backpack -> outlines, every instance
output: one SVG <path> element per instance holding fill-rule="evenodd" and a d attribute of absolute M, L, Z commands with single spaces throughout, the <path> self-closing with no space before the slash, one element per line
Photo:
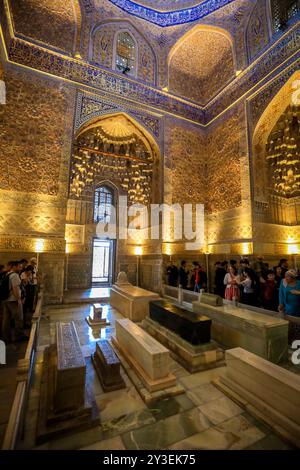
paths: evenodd
<path fill-rule="evenodd" d="M 9 280 L 10 276 L 11 273 L 8 274 L 4 273 L 0 279 L 0 301 L 6 301 L 10 294 Z"/>

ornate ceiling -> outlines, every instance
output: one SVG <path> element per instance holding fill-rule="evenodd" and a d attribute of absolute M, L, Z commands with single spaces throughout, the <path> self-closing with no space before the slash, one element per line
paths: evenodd
<path fill-rule="evenodd" d="M 160 0 L 156 1 L 152 0 L 139 0 L 135 1 L 131 0 L 111 0 L 109 1 L 128 13 L 155 24 L 162 27 L 172 26 L 187 23 L 201 19 L 213 12 L 236 0 L 190 0 L 186 1 L 182 0 Z"/>
<path fill-rule="evenodd" d="M 136 0 L 135 3 L 139 4 L 148 8 L 150 8 L 159 11 L 169 11 L 185 9 L 191 7 L 198 5 L 206 0 Z"/>
<path fill-rule="evenodd" d="M 196 28 L 179 42 L 170 58 L 169 67 L 169 90 L 177 95 L 181 96 L 199 103 L 204 106 L 235 76 L 234 62 L 232 46 L 231 42 L 227 36 L 217 30 L 216 31 L 204 28 Z"/>

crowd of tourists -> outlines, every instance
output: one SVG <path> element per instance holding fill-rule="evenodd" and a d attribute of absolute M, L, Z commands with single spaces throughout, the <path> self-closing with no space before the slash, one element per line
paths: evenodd
<path fill-rule="evenodd" d="M 27 341 L 28 337 L 25 333 L 27 328 L 30 328 L 32 315 L 36 305 L 38 289 L 38 279 L 37 258 L 31 258 L 30 261 L 24 259 L 8 262 L 6 266 L 0 264 L 0 317 L 2 320 L 0 323 L 0 335 L 6 344 L 13 342 Z"/>
<path fill-rule="evenodd" d="M 287 259 L 281 259 L 277 266 L 270 268 L 268 264 L 264 262 L 263 257 L 258 257 L 251 265 L 248 259 L 242 258 L 239 263 L 235 260 L 220 262 L 215 263 L 215 287 L 214 292 L 227 300 L 235 300 L 243 304 L 255 306 L 274 311 L 280 311 L 292 316 L 300 316 L 300 279 L 299 272 L 289 267 Z"/>
<path fill-rule="evenodd" d="M 260 255 L 251 265 L 247 258 L 241 258 L 239 262 L 235 260 L 225 261 L 219 261 L 215 263 L 214 293 L 229 301 L 234 301 L 252 306 L 261 307 L 268 310 L 275 311 L 281 311 L 288 315 L 300 317 L 300 276 L 297 270 L 290 268 L 287 259 L 281 259 L 277 265 L 271 268 Z M 168 284 L 175 287 L 181 285 L 183 289 L 192 290 L 199 293 L 201 289 L 207 290 L 207 274 L 198 262 L 194 261 L 190 267 L 185 260 L 181 262 L 179 269 L 173 261 L 170 261 L 166 272 Z"/>
<path fill-rule="evenodd" d="M 182 261 L 179 270 L 172 260 L 170 261 L 166 272 L 167 277 L 167 281 L 170 286 L 176 287 L 179 285 L 181 285 L 183 289 L 193 290 L 196 292 L 200 292 L 201 289 L 207 289 L 207 275 L 205 271 L 197 261 L 194 261 L 190 267 L 186 261 Z"/>

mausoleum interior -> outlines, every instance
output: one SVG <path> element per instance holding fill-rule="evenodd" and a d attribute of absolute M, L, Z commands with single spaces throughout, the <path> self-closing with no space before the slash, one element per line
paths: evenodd
<path fill-rule="evenodd" d="M 300 444 L 300 0 L 0 0 L 0 449 L 9 450 L 295 450 Z"/>

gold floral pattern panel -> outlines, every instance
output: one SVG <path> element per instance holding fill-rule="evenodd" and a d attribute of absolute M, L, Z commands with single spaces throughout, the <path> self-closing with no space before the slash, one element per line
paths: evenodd
<path fill-rule="evenodd" d="M 244 154 L 243 142 L 246 138 L 245 131 L 245 118 L 241 112 L 237 111 L 224 121 L 223 120 L 219 123 L 209 132 L 207 142 L 207 179 L 206 183 L 208 190 L 208 194 L 207 207 L 209 212 L 223 211 L 241 206 L 242 201 L 241 158 Z M 243 181 L 243 184 L 248 184 L 248 181 Z"/>
<path fill-rule="evenodd" d="M 57 86 L 49 86 L 49 83 L 33 79 L 28 74 L 7 72 L 6 78 L 7 104 L 0 107 L 0 189 L 52 195 L 57 195 L 59 187 L 59 179 L 62 149 L 62 143 L 65 127 L 65 120 L 66 98 Z"/>
<path fill-rule="evenodd" d="M 200 203 L 204 204 L 206 200 L 206 159 L 205 136 L 200 129 L 193 126 L 180 126 L 177 121 L 176 126 L 171 119 L 167 121 L 165 151 L 165 180 L 168 179 L 168 184 L 171 185 L 172 199 L 171 203 L 176 203 L 183 204 L 188 203 L 193 204 Z M 165 196 L 168 194 L 165 189 Z"/>

